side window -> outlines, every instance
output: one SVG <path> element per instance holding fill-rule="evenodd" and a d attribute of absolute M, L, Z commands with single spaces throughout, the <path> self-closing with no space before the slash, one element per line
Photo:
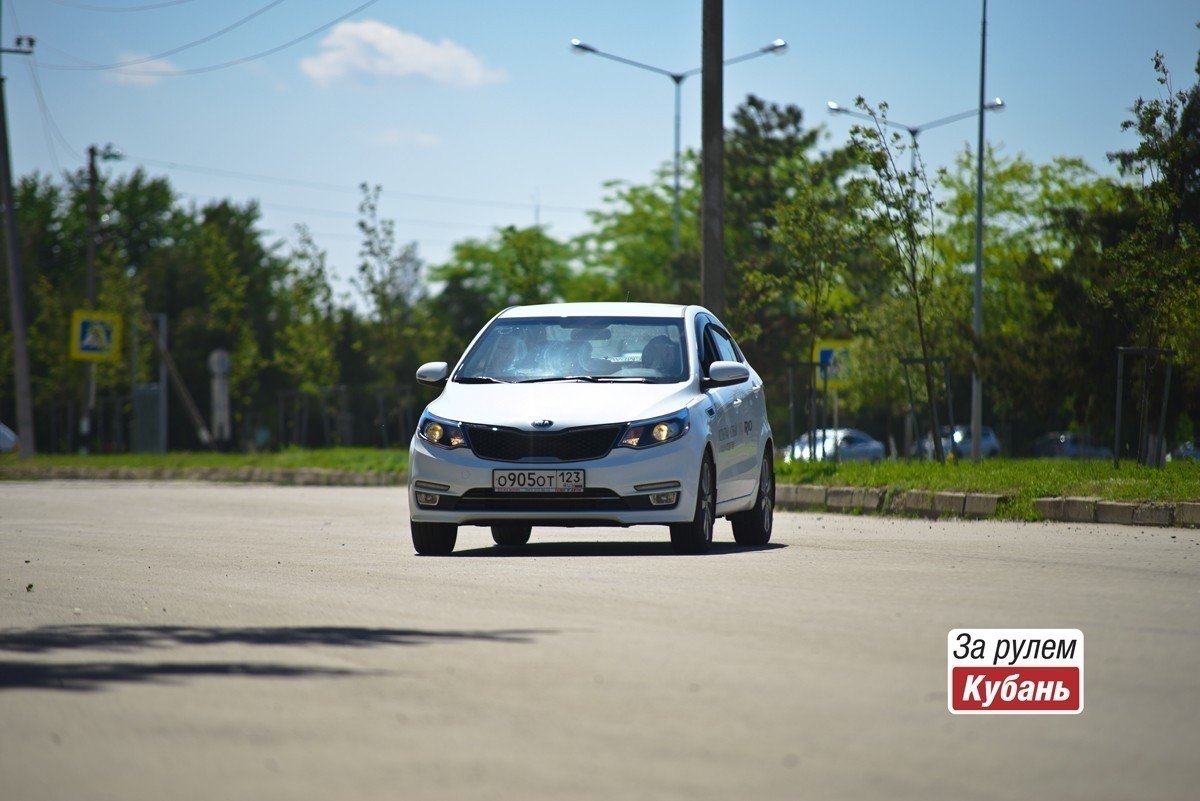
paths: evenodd
<path fill-rule="evenodd" d="M 722 361 L 741 362 L 742 360 L 731 338 L 722 330 L 711 325 L 708 329 L 712 336 L 717 350 L 717 358 Z"/>
<path fill-rule="evenodd" d="M 712 363 L 720 358 L 717 350 L 713 343 L 712 328 L 708 325 L 702 332 L 699 343 L 700 349 L 700 359 L 702 372 L 706 374 Z"/>

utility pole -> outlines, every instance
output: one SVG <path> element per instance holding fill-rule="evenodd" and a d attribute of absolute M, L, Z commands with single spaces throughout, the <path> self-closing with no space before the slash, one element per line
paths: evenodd
<path fill-rule="evenodd" d="M 723 179 L 723 0 L 704 0 L 702 26 L 702 238 L 701 265 L 701 304 L 718 316 L 723 315 L 725 303 L 724 272 Z"/>
<path fill-rule="evenodd" d="M 18 435 L 20 442 L 20 458 L 24 460 L 35 453 L 35 439 L 24 301 L 24 283 L 14 206 L 6 106 L 2 68 L 0 66 L 0 203 L 3 207 L 3 220 L 5 232 L 11 317 L 13 336 L 13 355 Z M 5 53 L 27 55 L 32 54 L 35 41 L 32 37 L 18 36 L 14 48 L 0 48 L 0 56 Z"/>
<path fill-rule="evenodd" d="M 120 158 L 120 154 L 110 144 L 101 149 L 94 145 L 88 146 L 88 181 L 86 245 L 86 305 L 89 310 L 95 310 L 97 301 L 96 254 L 96 243 L 99 224 L 97 202 L 99 177 L 96 163 L 98 159 L 107 161 Z M 86 370 L 86 385 L 84 411 L 80 419 L 79 432 L 85 443 L 91 432 L 91 422 L 95 408 L 97 388 L 95 363 L 88 363 Z"/>
<path fill-rule="evenodd" d="M 982 380 L 980 374 L 980 357 L 979 350 L 983 320 L 982 307 L 983 233 L 985 118 L 985 85 L 987 24 L 987 0 L 983 0 L 982 7 L 981 40 L 981 57 L 978 130 L 975 255 L 973 313 L 973 331 L 974 337 L 971 406 L 971 459 L 977 463 L 981 458 L 982 420 Z"/>

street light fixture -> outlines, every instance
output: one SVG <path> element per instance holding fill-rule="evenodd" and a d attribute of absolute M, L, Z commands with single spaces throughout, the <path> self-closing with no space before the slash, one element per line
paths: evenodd
<path fill-rule="evenodd" d="M 603 51 L 574 37 L 570 42 L 573 52 L 579 55 L 590 54 L 669 77 L 674 85 L 674 137 L 673 246 L 677 251 L 680 241 L 680 207 L 681 153 L 680 132 L 681 110 L 681 87 L 686 78 L 701 73 L 701 67 L 681 72 L 674 72 Z M 730 65 L 769 54 L 782 55 L 789 47 L 784 39 L 776 39 L 768 44 L 753 51 L 723 60 L 723 65 Z"/>
<path fill-rule="evenodd" d="M 911 169 L 915 174 L 916 168 L 916 149 L 918 138 L 922 132 L 954 122 L 972 117 L 980 113 L 978 107 L 972 109 L 918 125 L 907 125 L 884 118 L 877 118 L 871 115 L 841 105 L 831 100 L 826 104 L 831 114 L 846 115 L 874 122 L 880 122 L 887 126 L 906 131 L 910 136 L 912 141 L 911 156 Z M 1001 98 L 997 97 L 983 104 L 983 111 L 1003 111 L 1007 106 Z"/>

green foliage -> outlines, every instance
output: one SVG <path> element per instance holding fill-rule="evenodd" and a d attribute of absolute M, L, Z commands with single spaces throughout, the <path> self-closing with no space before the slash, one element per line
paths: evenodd
<path fill-rule="evenodd" d="M 1130 323 L 1139 344 L 1176 348 L 1181 363 L 1190 367 L 1200 366 L 1200 81 L 1185 90 L 1175 90 L 1162 53 L 1155 53 L 1154 68 L 1165 95 L 1148 100 L 1139 97 L 1132 108 L 1133 118 L 1122 123 L 1122 130 L 1135 130 L 1139 138 L 1136 149 L 1109 154 L 1125 174 L 1138 175 L 1144 184 L 1143 212 L 1132 235 L 1118 245 L 1113 255 L 1114 267 L 1111 279 L 1100 291 L 1108 304 L 1123 306 L 1132 316 Z M 1195 70 L 1200 77 L 1200 59 Z"/>
<path fill-rule="evenodd" d="M 685 168 L 681 177 L 680 206 L 680 247 L 673 248 L 673 168 L 665 166 L 658 170 L 651 184 L 639 185 L 614 181 L 605 184 L 604 208 L 590 213 L 593 229 L 577 239 L 583 269 L 575 280 L 575 293 L 580 299 L 601 300 L 625 300 L 687 304 L 699 302 L 699 211 L 700 207 L 696 157 L 691 152 L 682 159 Z"/>
<path fill-rule="evenodd" d="M 725 143 L 726 322 L 765 380 L 776 432 L 784 430 L 786 365 L 808 360 L 816 337 L 853 338 L 851 377 L 840 398 L 843 422 L 889 434 L 909 403 L 899 358 L 921 353 L 950 356 L 950 379 L 961 421 L 974 352 L 986 383 L 985 418 L 1017 452 L 1042 431 L 1068 427 L 1110 435 L 1116 346 L 1154 343 L 1178 351 L 1168 429 L 1182 434 L 1200 410 L 1200 84 L 1176 92 L 1160 56 L 1155 58 L 1163 97 L 1136 103 L 1125 127 L 1140 137 L 1134 149 L 1112 155 L 1127 179 L 1102 178 L 1078 159 L 1058 158 L 1042 164 L 992 148 L 986 150 L 984 337 L 974 342 L 970 324 L 975 226 L 974 155 L 967 149 L 933 182 L 906 138 L 885 130 L 887 106 L 858 106 L 876 122 L 856 128 L 848 145 L 822 149 L 823 129 L 806 127 L 801 109 L 749 96 L 733 112 Z M 375 388 L 409 385 L 415 367 L 427 359 L 454 360 L 487 318 L 508 305 L 583 300 L 699 302 L 700 190 L 698 154 L 686 153 L 680 193 L 680 243 L 674 246 L 673 168 L 664 163 L 644 183 L 611 181 L 586 233 L 562 242 L 540 226 L 499 228 L 487 237 L 459 241 L 446 263 L 427 270 L 414 243 L 402 242 L 380 208 L 380 188 L 363 185 L 359 227 L 362 243 L 352 280 L 358 299 L 333 298 L 328 260 L 305 229 L 290 252 L 265 237 L 255 203 L 184 204 L 165 179 L 137 170 L 120 178 L 101 175 L 97 251 L 99 305 L 126 317 L 125 352 L 137 358 L 99 366 L 101 395 L 127 396 L 131 370 L 137 381 L 155 380 L 151 316 L 163 312 L 170 322 L 171 352 L 200 409 L 207 410 L 207 355 L 219 346 L 232 352 L 235 414 L 274 423 L 281 391 L 317 394 L 337 383 L 356 388 L 373 408 L 353 412 L 364 426 L 378 425 Z M 36 412 L 43 430 L 51 409 L 82 400 L 84 367 L 66 359 L 66 321 L 84 303 L 87 175 L 80 171 L 59 177 L 27 175 L 16 187 Z M 7 286 L 0 286 L 0 419 L 10 419 L 13 400 Z M 940 371 L 921 380 L 918 369 L 913 392 L 922 411 L 931 395 L 945 408 Z M 195 447 L 194 435 L 183 415 L 174 415 L 171 443 Z M 802 376 L 796 383 L 797 398 L 807 397 Z"/>
<path fill-rule="evenodd" d="M 404 384 L 417 366 L 429 334 L 427 306 L 421 302 L 427 293 L 422 278 L 424 265 L 417 252 L 416 243 L 401 244 L 397 241 L 394 222 L 379 216 L 378 202 L 381 188 L 363 184 L 358 227 L 363 237 L 357 274 L 354 283 L 367 305 L 367 316 L 370 324 L 364 331 L 366 336 L 359 346 L 365 349 L 368 361 L 383 382 L 389 384 Z"/>
<path fill-rule="evenodd" d="M 486 240 L 468 239 L 455 245 L 450 261 L 433 270 L 433 279 L 444 283 L 442 290 L 432 307 L 438 317 L 446 321 L 456 353 L 443 353 L 439 358 L 449 360 L 461 350 L 487 320 L 501 310 L 511 305 L 549 303 L 571 300 L 597 299 L 577 292 L 577 275 L 572 266 L 572 247 L 552 238 L 541 225 L 522 228 L 508 226 L 497 231 Z"/>
<path fill-rule="evenodd" d="M 228 453 L 175 451 L 165 454 L 94 454 L 86 456 L 71 455 L 39 454 L 28 460 L 20 463 L 20 467 L 77 467 L 167 469 L 218 468 L 233 469 L 249 467 L 271 469 L 289 469 L 312 468 L 343 471 L 399 473 L 408 469 L 408 451 L 396 449 L 352 448 L 341 447 L 320 449 L 289 447 L 273 453 Z M 18 465 L 18 455 L 0 453 L 0 468 Z"/>
<path fill-rule="evenodd" d="M 300 392 L 314 393 L 339 383 L 338 363 L 335 356 L 337 333 L 333 299 L 326 266 L 327 256 L 316 244 L 306 226 L 298 226 L 299 243 L 293 252 L 281 287 L 280 336 L 274 358 L 275 365 Z"/>

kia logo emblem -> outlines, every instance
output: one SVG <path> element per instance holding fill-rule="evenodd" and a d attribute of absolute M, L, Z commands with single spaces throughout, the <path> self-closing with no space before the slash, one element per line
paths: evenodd
<path fill-rule="evenodd" d="M 532 425 L 537 428 L 546 428 L 550 427 L 553 423 L 553 421 L 546 419 L 532 422 Z"/>

